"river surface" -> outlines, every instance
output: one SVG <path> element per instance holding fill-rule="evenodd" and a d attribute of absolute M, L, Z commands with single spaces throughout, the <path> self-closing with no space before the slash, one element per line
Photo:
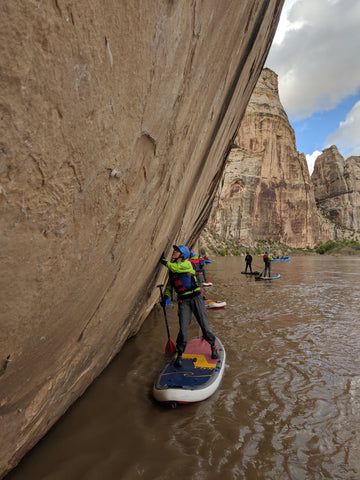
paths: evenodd
<path fill-rule="evenodd" d="M 280 273 L 282 278 L 270 281 L 255 281 L 253 277 L 239 274 L 244 268 L 244 257 L 220 257 L 207 266 L 207 273 L 213 283 L 206 291 L 207 297 L 228 302 L 225 309 L 208 311 L 212 328 L 224 345 L 227 355 L 225 375 L 219 388 L 211 398 L 199 403 L 172 408 L 155 402 L 152 397 L 152 383 L 165 362 L 164 351 L 167 339 L 162 309 L 157 305 L 136 337 L 129 340 L 107 369 L 5 480 L 166 480 L 258 479 L 281 480 L 360 479 L 360 257 L 309 256 L 291 258 L 290 262 L 272 263 L 272 273 Z M 176 305 L 169 305 L 168 314 L 171 337 L 175 343 L 177 332 Z M 193 318 L 190 337 L 199 335 L 199 330 Z M 255 268 L 263 269 L 261 257 L 254 257 Z"/>

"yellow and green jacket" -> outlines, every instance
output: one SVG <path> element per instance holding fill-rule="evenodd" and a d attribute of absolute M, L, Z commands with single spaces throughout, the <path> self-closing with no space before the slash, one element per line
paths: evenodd
<path fill-rule="evenodd" d="M 177 294 L 178 299 L 190 298 L 191 297 L 200 294 L 200 288 L 197 281 L 195 271 L 190 261 L 189 260 L 185 260 L 181 262 L 177 262 L 173 263 L 168 261 L 165 266 L 169 269 L 169 280 L 166 287 L 165 292 L 165 297 L 172 297 L 172 293 L 174 289 Z"/>

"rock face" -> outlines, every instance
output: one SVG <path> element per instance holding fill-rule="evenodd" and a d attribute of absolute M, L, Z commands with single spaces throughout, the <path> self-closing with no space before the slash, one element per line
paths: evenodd
<path fill-rule="evenodd" d="M 325 149 L 322 153 L 316 160 L 313 173 L 311 179 L 314 186 L 315 196 L 318 207 L 323 213 L 334 221 L 350 229 L 360 230 L 360 157 L 356 156 L 350 157 L 345 161 L 335 145 L 329 148 Z"/>
<path fill-rule="evenodd" d="M 309 174 L 305 156 L 297 152 L 294 132 L 279 99 L 277 75 L 269 69 L 264 69 L 255 87 L 235 140 L 237 147 L 231 150 L 207 227 L 214 230 L 221 235 L 238 239 L 245 245 L 252 245 L 256 240 L 267 239 L 281 242 L 294 247 L 315 246 L 320 240 L 320 225 L 317 213 L 314 192 Z"/>
<path fill-rule="evenodd" d="M 41 2 L 41 1 L 2 2 L 0 20 L 0 133 L 0 243 L 1 247 L 0 402 L 0 477 L 15 465 L 107 365 L 129 336 L 135 334 L 158 298 L 156 284 L 165 279 L 165 270 L 157 263 L 162 251 L 168 253 L 174 242 L 194 244 L 208 216 L 229 149 L 268 52 L 284 1 L 228 0 L 225 5 L 217 0 L 123 2 L 90 0 Z"/>

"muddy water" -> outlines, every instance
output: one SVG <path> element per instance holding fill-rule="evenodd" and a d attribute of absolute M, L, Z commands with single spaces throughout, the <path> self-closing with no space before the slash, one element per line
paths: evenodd
<path fill-rule="evenodd" d="M 176 480 L 241 479 L 307 480 L 328 479 L 360 479 L 360 258 L 294 257 L 287 263 L 273 263 L 272 272 L 281 274 L 281 278 L 270 282 L 257 282 L 251 277 L 239 274 L 244 266 L 243 258 L 223 257 L 207 266 L 207 273 L 215 285 L 206 291 L 208 298 L 227 301 L 226 310 L 209 310 L 211 324 L 227 350 L 227 366 L 221 386 L 211 398 L 198 404 L 180 406 L 174 409 L 154 403 L 151 393 L 153 380 L 163 364 L 167 337 L 161 308 L 156 307 L 137 337 L 128 341 L 121 352 L 99 379 L 9 476 L 7 480 L 67 480 L 172 479 Z M 177 332 L 176 308 L 169 307 L 170 334 L 175 342 Z M 200 332 L 193 321 L 192 334 L 196 335 Z M 262 268 L 261 260 L 255 258 L 255 266 Z"/>

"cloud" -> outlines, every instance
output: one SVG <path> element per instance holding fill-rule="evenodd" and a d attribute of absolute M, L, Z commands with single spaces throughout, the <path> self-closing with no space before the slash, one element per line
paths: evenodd
<path fill-rule="evenodd" d="M 275 36 L 273 42 L 279 46 L 283 41 L 287 31 L 300 29 L 303 25 L 303 21 L 289 21 L 289 14 L 294 4 L 298 2 L 298 0 L 286 0 L 283 7 L 280 20 L 277 28 Z"/>
<path fill-rule="evenodd" d="M 341 122 L 338 128 L 328 136 L 325 142 L 328 146 L 336 144 L 339 150 L 345 158 L 346 158 L 352 155 L 360 155 L 360 101 L 358 101 L 347 115 L 345 121 Z"/>
<path fill-rule="evenodd" d="M 310 154 L 306 154 L 306 158 L 309 170 L 310 175 L 313 173 L 314 165 L 317 158 L 322 152 L 317 150 Z"/>
<path fill-rule="evenodd" d="M 360 0 L 346 0 L 346 2 L 338 0 L 286 0 L 276 35 L 267 60 L 266 65 L 278 74 L 280 99 L 288 115 L 294 120 L 310 117 L 314 112 L 333 109 L 344 97 L 356 94 L 360 89 L 360 64 L 359 60 L 360 42 L 359 26 L 360 22 Z"/>

